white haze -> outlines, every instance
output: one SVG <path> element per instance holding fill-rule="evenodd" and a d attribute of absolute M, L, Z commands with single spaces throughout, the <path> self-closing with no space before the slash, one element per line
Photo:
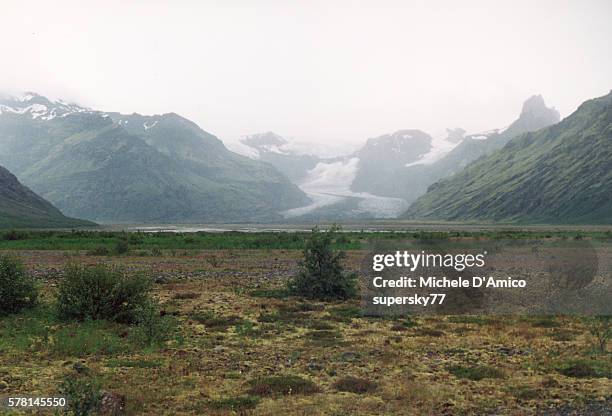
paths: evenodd
<path fill-rule="evenodd" d="M 586 99 L 606 94 L 612 86 L 612 56 L 609 44 L 612 34 L 612 2 L 608 0 L 576 1 L 549 0 L 531 1 L 270 1 L 105 1 L 2 1 L 0 16 L 0 90 L 12 92 L 33 90 L 45 95 L 71 100 L 96 109 L 150 114 L 176 111 L 226 141 L 235 141 L 241 136 L 270 130 L 306 143 L 339 144 L 351 149 L 368 138 L 407 128 L 421 129 L 440 139 L 448 128 L 461 127 L 471 133 L 504 126 L 517 117 L 522 102 L 531 95 L 540 94 L 565 117 Z"/>

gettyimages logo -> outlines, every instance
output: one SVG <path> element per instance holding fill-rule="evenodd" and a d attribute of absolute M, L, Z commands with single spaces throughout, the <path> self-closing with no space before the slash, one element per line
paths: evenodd
<path fill-rule="evenodd" d="M 610 314 L 612 310 L 609 300 L 612 294 L 610 267 L 599 267 L 612 262 L 612 252 L 607 244 L 596 248 L 589 242 L 572 240 L 467 240 L 410 240 L 374 243 L 362 262 L 360 276 L 364 313 L 371 315 L 428 314 L 578 314 L 586 315 Z"/>

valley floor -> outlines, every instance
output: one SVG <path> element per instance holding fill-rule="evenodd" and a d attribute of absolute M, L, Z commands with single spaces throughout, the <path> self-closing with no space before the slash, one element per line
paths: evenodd
<path fill-rule="evenodd" d="M 64 324 L 54 321 L 48 306 L 0 319 L 0 386 L 4 393 L 55 394 L 61 381 L 75 371 L 88 371 L 105 390 L 125 398 L 127 415 L 221 415 L 242 414 L 265 415 L 459 415 L 604 414 L 612 412 L 611 355 L 597 352 L 585 322 L 573 317 L 506 317 L 456 316 L 386 319 L 361 317 L 358 302 L 314 302 L 285 296 L 280 288 L 294 274 L 302 252 L 295 250 L 166 250 L 149 255 L 93 256 L 81 251 L 12 250 L 44 285 L 47 304 L 54 296 L 58 278 L 68 262 L 117 264 L 131 271 L 143 271 L 155 279 L 154 293 L 165 313 L 175 315 L 180 325 L 177 334 L 162 347 L 141 349 L 129 343 L 131 327 L 114 324 Z M 346 264 L 358 265 L 363 252 L 350 250 Z"/>

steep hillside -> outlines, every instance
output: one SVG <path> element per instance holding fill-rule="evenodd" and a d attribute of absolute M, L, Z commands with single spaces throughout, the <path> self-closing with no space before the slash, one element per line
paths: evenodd
<path fill-rule="evenodd" d="M 22 228 L 26 227 L 39 228 L 64 227 L 75 227 L 95 225 L 89 222 L 66 217 L 56 208 L 48 202 L 37 195 L 19 182 L 17 178 L 6 169 L 0 166 L 0 228 Z"/>
<path fill-rule="evenodd" d="M 199 128 L 196 124 L 173 113 L 155 116 L 127 115 L 101 112 L 50 100 L 30 93 L 21 99 L 6 99 L 0 102 L 0 161 L 20 176 L 25 183 L 69 215 L 104 222 L 204 222 L 273 220 L 281 218 L 277 212 L 309 203 L 307 196 L 271 165 L 241 156 L 227 150 L 220 140 Z"/>
<path fill-rule="evenodd" d="M 385 183 L 381 183 L 378 189 L 378 195 L 401 197 L 411 203 L 426 192 L 429 186 L 440 179 L 448 177 L 458 172 L 483 155 L 489 154 L 502 147 L 515 136 L 549 126 L 559 121 L 559 113 L 553 108 L 547 108 L 542 96 L 533 96 L 524 102 L 520 115 L 509 127 L 502 131 L 495 131 L 467 136 L 462 139 L 459 144 L 444 156 L 432 163 L 416 163 L 401 169 L 396 170 L 393 175 L 389 175 Z M 455 131 L 450 131 L 448 141 L 454 141 Z"/>
<path fill-rule="evenodd" d="M 409 208 L 404 217 L 423 219 L 517 221 L 553 223 L 612 223 L 612 93 L 605 96 L 585 102 L 571 115 L 558 124 L 534 132 L 521 135 L 508 142 L 503 148 L 486 157 L 479 160 L 450 178 L 437 182 Z"/>

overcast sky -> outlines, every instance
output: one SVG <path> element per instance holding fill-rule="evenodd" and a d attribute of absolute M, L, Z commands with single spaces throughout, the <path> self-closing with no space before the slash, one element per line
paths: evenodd
<path fill-rule="evenodd" d="M 0 0 L 0 91 L 31 91 L 75 101 L 97 109 L 146 114 L 176 112 L 195 121 L 204 129 L 228 141 L 243 135 L 271 130 L 301 140 L 362 142 L 367 138 L 406 128 L 419 128 L 441 138 L 447 127 L 462 127 L 470 133 L 505 126 L 516 117 L 525 98 L 539 93 L 565 117 L 586 99 L 607 94 L 612 87 L 612 1 L 383 1 L 229 1 L 109 1 L 49 2 Z"/>

